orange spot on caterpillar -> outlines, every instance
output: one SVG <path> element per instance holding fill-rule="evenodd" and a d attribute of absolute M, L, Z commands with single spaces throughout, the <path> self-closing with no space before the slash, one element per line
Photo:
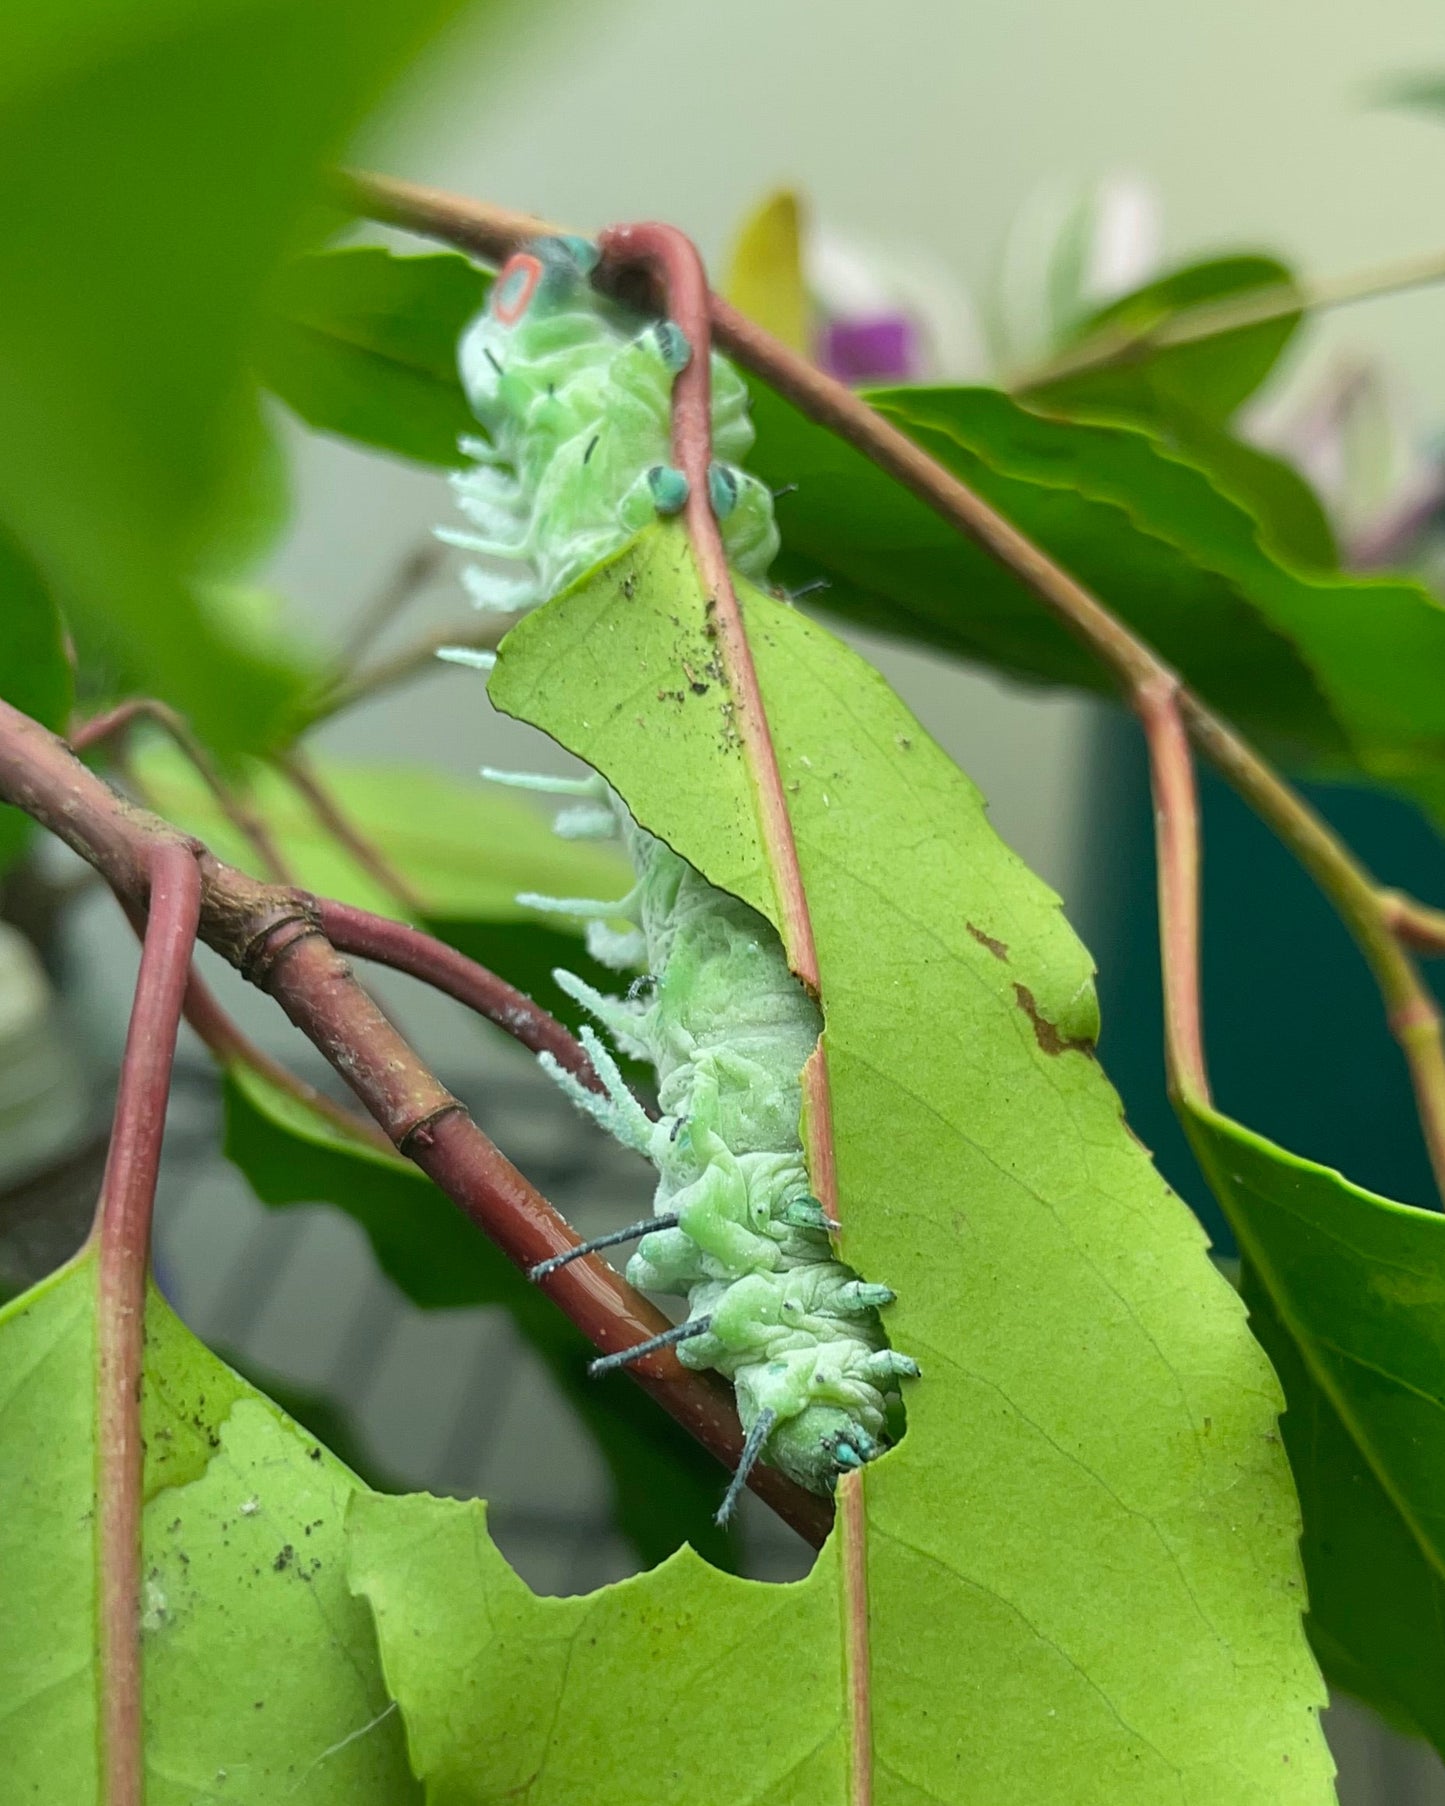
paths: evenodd
<path fill-rule="evenodd" d="M 543 265 L 537 257 L 529 253 L 518 253 L 509 259 L 499 276 L 492 300 L 492 311 L 495 318 L 504 325 L 510 326 L 516 323 L 526 311 L 543 273 Z"/>

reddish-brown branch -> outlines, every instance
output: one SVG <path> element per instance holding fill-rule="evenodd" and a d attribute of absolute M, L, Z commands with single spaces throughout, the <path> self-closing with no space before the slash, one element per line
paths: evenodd
<path fill-rule="evenodd" d="M 96 1523 L 102 1794 L 108 1806 L 141 1806 L 144 1789 L 143 1709 L 140 1641 L 141 1539 L 144 1452 L 140 1426 L 146 1292 L 151 1222 L 174 1052 L 200 912 L 201 882 L 194 850 L 181 839 L 153 843 L 147 865 L 148 917 L 134 1002 L 120 1076 L 113 1131 L 97 1213 L 97 1424 Z"/>
<path fill-rule="evenodd" d="M 99 870 L 124 901 L 145 903 L 156 847 L 181 847 L 198 860 L 202 878 L 201 938 L 275 1000 L 335 1067 L 401 1152 L 411 1158 L 519 1265 L 526 1268 L 578 1244 L 573 1230 L 489 1141 L 357 982 L 345 960 L 324 938 L 310 898 L 287 888 L 262 883 L 214 858 L 198 843 L 117 795 L 42 726 L 0 701 L 0 798 L 23 809 Z M 598 1259 L 576 1261 L 550 1274 L 543 1288 L 603 1353 L 625 1348 L 668 1327 L 658 1310 Z M 631 1369 L 639 1384 L 725 1464 L 735 1466 L 743 1444 L 735 1409 L 727 1390 L 683 1369 L 669 1349 Z M 820 1543 L 828 1527 L 830 1507 L 771 1469 L 758 1467 L 752 1487 L 806 1538 Z"/>
<path fill-rule="evenodd" d="M 277 767 L 310 808 L 317 821 L 374 881 L 406 912 L 422 914 L 425 907 L 423 899 L 401 872 L 397 870 L 376 845 L 349 819 L 303 755 L 295 749 L 277 761 Z"/>
<path fill-rule="evenodd" d="M 691 348 L 690 360 L 675 381 L 673 396 L 673 456 L 689 482 L 685 518 L 699 572 L 709 597 L 708 610 L 734 712 L 733 722 L 751 773 L 761 834 L 777 894 L 782 939 L 792 969 L 816 998 L 821 993 L 817 954 L 791 822 L 751 650 L 710 495 L 709 474 L 712 460 L 710 295 L 702 262 L 690 239 L 674 228 L 654 222 L 611 227 L 598 238 L 604 260 L 615 268 L 641 264 L 658 279 L 670 318 L 680 327 Z"/>
<path fill-rule="evenodd" d="M 339 1132 L 390 1154 L 391 1145 L 372 1122 L 341 1106 L 268 1055 L 246 1036 L 193 966 L 186 992 L 182 1016 L 222 1069 L 239 1065 L 247 1067 L 268 1083 L 324 1119 Z M 144 938 L 145 913 L 122 896 L 117 899 L 138 937 Z"/>
<path fill-rule="evenodd" d="M 165 731 L 208 788 L 223 816 L 256 854 L 264 873 L 279 883 L 293 882 L 289 867 L 262 819 L 243 797 L 228 784 L 183 718 L 173 709 L 158 700 L 145 698 L 129 701 L 75 726 L 68 737 L 74 751 L 86 752 L 108 740 L 121 740 L 137 721 L 147 721 Z"/>
<path fill-rule="evenodd" d="M 1134 699 L 1147 743 L 1155 821 L 1166 1054 L 1170 1086 L 1179 1101 L 1209 1103 L 1209 1089 L 1204 1052 L 1200 999 L 1199 906 L 1200 843 L 1198 811 L 1191 752 L 1178 707 L 1178 685 L 1151 683 Z"/>
<path fill-rule="evenodd" d="M 420 930 L 340 902 L 316 898 L 317 919 L 331 944 L 342 953 L 379 963 L 427 983 L 490 1020 L 535 1053 L 548 1053 L 561 1068 L 598 1093 L 606 1092 L 584 1048 L 563 1025 L 531 999 L 486 968 Z"/>

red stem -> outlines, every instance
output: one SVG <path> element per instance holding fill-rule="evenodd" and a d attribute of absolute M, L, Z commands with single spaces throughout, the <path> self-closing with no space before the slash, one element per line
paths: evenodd
<path fill-rule="evenodd" d="M 583 1046 L 555 1018 L 520 991 L 483 966 L 420 930 L 343 903 L 319 898 L 314 901 L 318 920 L 330 943 L 341 953 L 373 961 L 420 979 L 496 1024 L 533 1052 L 550 1054 L 557 1064 L 595 1092 L 606 1092 Z"/>
<path fill-rule="evenodd" d="M 140 1429 L 146 1290 L 151 1222 L 174 1052 L 201 907 L 201 876 L 192 848 L 175 840 L 154 845 L 149 868 L 149 914 L 119 1084 L 113 1131 L 97 1212 L 97 1548 L 102 1796 L 107 1806 L 141 1806 L 144 1789 L 143 1709 L 140 1634 L 144 1449 Z"/>
<path fill-rule="evenodd" d="M 676 380 L 673 393 L 673 456 L 690 483 L 685 518 L 703 584 L 709 593 L 709 611 L 735 712 L 734 721 L 752 776 L 763 842 L 770 858 L 778 900 L 782 938 L 792 969 L 815 997 L 822 992 L 816 949 L 790 818 L 751 651 L 710 496 L 711 435 L 711 300 L 703 264 L 692 242 L 679 230 L 656 222 L 610 227 L 597 240 L 603 257 L 616 265 L 641 264 L 655 273 L 664 289 L 668 316 L 681 328 L 691 348 L 691 359 Z"/>
<path fill-rule="evenodd" d="M 1145 733 L 1154 805 L 1167 1068 L 1171 1086 L 1180 1100 L 1208 1104 L 1210 1096 L 1203 1044 L 1200 996 L 1199 917 L 1199 821 L 1191 750 L 1178 705 L 1179 684 L 1166 680 L 1143 684 L 1133 699 Z"/>

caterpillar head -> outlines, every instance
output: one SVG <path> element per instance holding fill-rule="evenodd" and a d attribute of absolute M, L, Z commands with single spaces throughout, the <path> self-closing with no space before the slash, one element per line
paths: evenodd
<path fill-rule="evenodd" d="M 529 312 L 537 318 L 573 302 L 580 286 L 588 281 L 600 258 L 596 247 L 586 240 L 572 235 L 537 238 L 525 249 L 513 254 L 498 275 L 488 300 L 487 313 L 502 326 L 514 329 Z"/>
<path fill-rule="evenodd" d="M 583 238 L 561 235 L 536 239 L 509 259 L 493 283 L 486 307 L 464 334 L 458 352 L 463 386 L 477 417 L 487 424 L 521 397 L 508 394 L 509 371 L 513 376 L 512 389 L 527 387 L 526 369 L 546 347 L 546 327 L 560 318 L 596 311 L 588 280 L 600 257 L 596 247 Z"/>

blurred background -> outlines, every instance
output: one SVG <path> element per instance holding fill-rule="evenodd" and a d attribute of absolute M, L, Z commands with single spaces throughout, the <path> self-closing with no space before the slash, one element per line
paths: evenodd
<path fill-rule="evenodd" d="M 833 349 L 884 363 L 860 374 L 992 379 L 1042 356 L 1069 297 L 1100 303 L 1169 265 L 1221 250 L 1268 252 L 1310 279 L 1354 271 L 1445 244 L 1445 118 L 1382 104 L 1386 84 L 1445 64 L 1439 7 L 1415 0 L 1329 8 L 1299 0 L 1167 8 L 1134 0 L 1088 9 L 1060 0 L 988 5 L 734 0 L 727 10 L 655 0 L 555 9 L 485 37 L 464 23 L 418 67 L 393 115 L 359 153 L 372 166 L 592 230 L 611 220 L 659 216 L 691 231 L 716 271 L 725 270 L 743 224 L 780 187 L 799 196 L 810 280 L 839 313 L 906 321 L 907 334 Z M 538 1589 L 574 1591 L 627 1572 L 631 1555 L 609 1532 L 596 1454 L 497 1312 L 418 1312 L 377 1273 L 359 1229 L 331 1210 L 266 1211 L 216 1151 L 217 1100 L 207 1057 L 187 1042 L 172 1120 L 157 1238 L 160 1275 L 184 1318 L 264 1382 L 344 1413 L 349 1457 L 378 1479 L 491 1497 L 500 1545 Z M 1103 705 L 1043 694 L 850 631 L 985 794 L 1000 833 L 1057 888 L 1101 968 L 1103 1058 L 1137 1130 L 1230 1251 L 1163 1098 L 1147 787 L 1134 731 Z M 1218 1094 L 1262 1131 L 1395 1197 L 1431 1197 L 1403 1074 L 1368 980 L 1324 905 L 1262 831 L 1206 781 L 1207 1028 Z M 1445 444 L 1445 295 L 1430 287 L 1327 313 L 1303 330 L 1251 415 L 1251 431 L 1311 469 L 1349 547 L 1400 527 L 1400 558 L 1431 569 L 1439 455 Z M 135 951 L 104 897 L 74 908 L 51 958 L 60 1004 L 17 939 L 0 940 L 0 1129 L 10 1123 L 2 1251 L 7 1279 L 54 1264 L 52 1157 L 102 1131 L 132 983 Z M 341 644 L 451 511 L 444 479 L 306 432 L 286 419 L 296 525 L 265 576 L 322 644 Z M 520 1056 L 444 1005 L 393 984 L 386 1000 L 503 1148 L 585 1229 L 634 1215 L 649 1191 L 644 1170 L 569 1118 Z M 474 772 L 480 764 L 562 767 L 556 749 L 490 713 L 476 676 L 446 669 L 341 718 L 320 739 L 333 754 Z M 1360 793 L 1316 791 L 1376 871 L 1431 899 L 1445 898 L 1445 850 L 1410 807 Z M 1445 1801 L 1440 1765 L 1345 1705 L 1331 1715 L 1346 1804 Z M 455 564 L 438 561 L 376 645 L 380 654 L 465 615 Z M 793 1574 L 803 1557 L 788 1534 L 755 1513 L 747 1523 L 751 1572 Z M 244 999 L 244 1023 L 268 1048 L 298 1057 L 270 1006 Z M 95 1156 L 65 1169 L 75 1222 L 89 1215 Z"/>

